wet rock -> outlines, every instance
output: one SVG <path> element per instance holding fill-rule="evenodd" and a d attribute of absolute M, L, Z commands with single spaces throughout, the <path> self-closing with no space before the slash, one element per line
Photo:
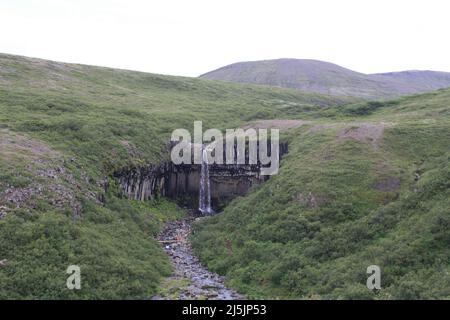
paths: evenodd
<path fill-rule="evenodd" d="M 182 198 L 184 202 L 188 202 L 192 208 L 198 205 L 201 170 L 201 164 L 186 164 L 174 165 L 171 161 L 158 164 L 150 164 L 146 166 L 122 168 L 113 174 L 116 179 L 124 195 L 131 199 L 144 201 L 145 200 L 152 199 L 158 195 L 167 197 L 173 199 L 178 199 Z M 211 202 L 213 209 L 230 201 L 238 196 L 242 196 L 248 192 L 252 186 L 264 181 L 269 177 L 260 175 L 262 165 L 258 162 L 257 164 L 219 164 L 214 163 L 209 165 L 209 172 L 211 188 Z M 289 151 L 287 143 L 281 143 L 279 153 L 280 158 Z M 248 163 L 248 154 L 246 154 L 247 163 Z M 105 184 L 105 190 L 109 187 Z"/>
<path fill-rule="evenodd" d="M 188 237 L 191 231 L 191 224 L 194 220 L 194 217 L 167 222 L 165 228 L 157 238 L 158 241 L 162 243 L 164 249 L 168 255 L 173 266 L 174 272 L 170 278 L 176 283 L 190 283 L 186 288 L 176 288 L 180 292 L 177 298 L 182 300 L 203 299 L 231 300 L 242 299 L 245 297 L 224 285 L 224 278 L 208 270 L 204 267 L 194 255 L 188 241 Z M 152 299 L 169 299 L 170 297 L 157 296 Z M 169 293 L 174 293 L 175 288 L 170 288 Z M 170 244 L 165 243 L 170 242 Z"/>

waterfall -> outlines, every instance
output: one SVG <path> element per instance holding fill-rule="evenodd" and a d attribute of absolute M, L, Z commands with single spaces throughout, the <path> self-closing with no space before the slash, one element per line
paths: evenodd
<path fill-rule="evenodd" d="M 204 147 L 202 147 L 202 153 L 201 170 L 200 174 L 199 197 L 199 210 L 202 214 L 206 215 L 210 215 L 214 213 L 211 207 L 211 195 L 210 186 L 209 169 L 208 164 L 207 149 Z"/>

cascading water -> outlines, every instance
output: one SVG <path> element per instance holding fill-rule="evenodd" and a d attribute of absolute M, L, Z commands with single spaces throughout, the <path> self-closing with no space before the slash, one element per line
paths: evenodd
<path fill-rule="evenodd" d="M 202 147 L 202 157 L 200 177 L 199 196 L 199 210 L 202 214 L 206 215 L 210 215 L 214 213 L 211 207 L 211 197 L 210 184 L 209 171 L 208 162 L 207 149 L 204 147 Z"/>

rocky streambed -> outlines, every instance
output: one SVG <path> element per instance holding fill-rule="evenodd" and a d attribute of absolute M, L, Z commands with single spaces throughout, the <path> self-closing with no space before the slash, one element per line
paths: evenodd
<path fill-rule="evenodd" d="M 224 278 L 210 271 L 200 263 L 200 261 L 195 257 L 188 241 L 188 237 L 191 231 L 191 225 L 194 220 L 199 218 L 190 217 L 174 221 L 167 222 L 164 229 L 157 238 L 168 255 L 173 266 L 174 271 L 172 275 L 163 282 L 161 293 L 152 299 L 169 299 L 190 300 L 199 299 L 222 300 L 229 300 L 244 299 L 244 297 L 233 290 L 226 287 L 224 283 Z"/>

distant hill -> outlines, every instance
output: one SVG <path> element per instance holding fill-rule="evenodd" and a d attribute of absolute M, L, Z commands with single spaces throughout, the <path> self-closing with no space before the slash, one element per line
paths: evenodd
<path fill-rule="evenodd" d="M 249 83 L 299 89 L 314 92 L 335 95 L 360 97 L 369 99 L 380 98 L 386 98 L 430 91 L 442 88 L 450 87 L 450 73 L 430 71 L 410 71 L 376 74 L 365 74 L 353 71 L 331 63 L 316 60 L 300 59 L 279 59 L 275 60 L 269 60 L 235 63 L 201 75 L 200 78 L 241 83 Z"/>

